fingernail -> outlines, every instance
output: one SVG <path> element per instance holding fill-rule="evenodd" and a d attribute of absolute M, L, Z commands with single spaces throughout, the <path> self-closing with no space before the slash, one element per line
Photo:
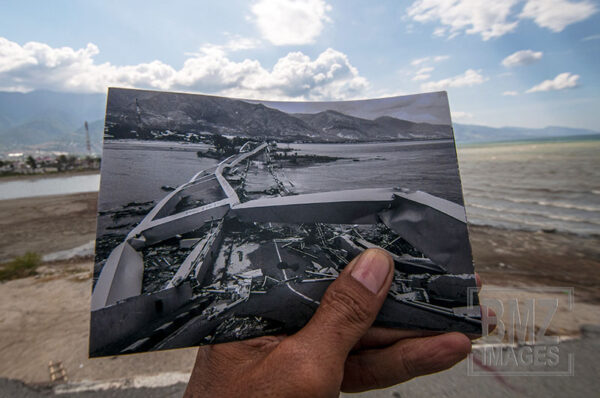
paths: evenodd
<path fill-rule="evenodd" d="M 379 292 L 385 282 L 390 270 L 390 264 L 388 258 L 382 251 L 376 250 L 366 250 L 358 259 L 351 273 L 351 276 L 372 292 L 375 293 Z"/>

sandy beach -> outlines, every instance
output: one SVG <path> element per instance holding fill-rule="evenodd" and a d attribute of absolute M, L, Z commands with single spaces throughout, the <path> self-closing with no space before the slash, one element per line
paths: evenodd
<path fill-rule="evenodd" d="M 61 361 L 70 380 L 103 380 L 166 372 L 190 372 L 196 349 L 173 350 L 155 353 L 96 359 L 87 359 L 88 343 L 89 305 L 91 289 L 92 258 L 88 257 L 47 263 L 39 267 L 37 276 L 0 283 L 0 356 L 0 377 L 16 378 L 31 383 L 45 383 L 49 382 L 48 361 Z M 576 336 L 582 323 L 599 323 L 600 295 L 596 288 L 600 283 L 600 247 L 597 237 L 587 237 L 558 233 L 514 231 L 475 226 L 470 228 L 471 239 L 476 267 L 485 285 L 482 295 L 492 297 L 497 293 L 485 291 L 497 287 L 510 287 L 549 286 L 574 287 L 576 304 L 574 312 L 556 314 L 551 333 Z M 0 258 L 5 261 L 28 251 L 46 254 L 82 245 L 94 239 L 97 193 L 79 194 L 0 201 Z"/>
<path fill-rule="evenodd" d="M 97 192 L 77 194 L 0 200 L 0 262 L 5 262 L 28 251 L 32 251 L 43 255 L 79 246 L 95 239 L 96 227 Z"/>
<path fill-rule="evenodd" d="M 91 169 L 89 170 L 71 170 L 56 172 L 50 172 L 35 174 L 28 174 L 6 175 L 0 175 L 0 182 L 19 181 L 25 180 L 29 180 L 66 177 L 79 176 L 99 174 L 100 171 L 97 169 Z"/>

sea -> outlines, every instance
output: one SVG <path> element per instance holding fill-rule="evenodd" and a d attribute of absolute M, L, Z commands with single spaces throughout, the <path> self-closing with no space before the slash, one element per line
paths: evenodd
<path fill-rule="evenodd" d="M 565 232 L 582 235 L 600 235 L 600 140 L 553 142 L 519 142 L 483 145 L 459 146 L 457 153 L 451 140 L 355 144 L 278 144 L 301 156 L 310 154 L 340 158 L 335 162 L 314 163 L 300 167 L 288 167 L 279 171 L 281 179 L 288 181 L 294 192 L 303 193 L 333 190 L 392 186 L 424 191 L 458 203 L 463 203 L 463 194 L 469 223 L 509 229 L 554 232 Z M 216 165 L 216 160 L 197 156 L 198 151 L 206 150 L 207 146 L 190 144 L 129 142 L 113 142 L 106 145 L 103 156 L 103 174 L 99 184 L 102 188 L 100 204 L 104 211 L 118 208 L 133 202 L 159 201 L 166 194 L 165 189 L 177 186 L 187 181 L 199 171 Z M 58 178 L 0 182 L 0 199 L 92 191 L 98 189 L 98 175 L 87 175 Z M 459 170 L 462 181 L 462 193 L 459 181 Z M 460 169 L 456 170 L 456 153 Z"/>
<path fill-rule="evenodd" d="M 565 142 L 521 142 L 459 147 L 458 154 L 468 220 L 472 224 L 524 230 L 536 230 L 568 232 L 581 235 L 600 235 L 600 140 L 576 140 Z"/>

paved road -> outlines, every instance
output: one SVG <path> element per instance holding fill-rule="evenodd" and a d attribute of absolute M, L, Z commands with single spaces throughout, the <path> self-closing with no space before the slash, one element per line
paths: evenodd
<path fill-rule="evenodd" d="M 397 398 L 430 396 L 439 397 L 481 397 L 490 398 L 511 396 L 512 397 L 596 397 L 600 388 L 600 360 L 600 330 L 597 326 L 594 330 L 589 330 L 582 339 L 564 342 L 560 344 L 561 350 L 574 354 L 575 376 L 551 377 L 546 376 L 534 377 L 511 376 L 500 379 L 492 376 L 467 376 L 467 367 L 464 361 L 448 371 L 416 379 L 392 388 L 360 394 L 341 395 L 348 398 Z M 60 394 L 61 397 L 126 398 L 182 397 L 186 384 L 180 383 L 171 386 L 158 388 L 116 389 Z M 32 398 L 56 396 L 50 387 L 34 387 L 25 385 L 20 382 L 0 379 L 0 398 L 19 397 Z"/>

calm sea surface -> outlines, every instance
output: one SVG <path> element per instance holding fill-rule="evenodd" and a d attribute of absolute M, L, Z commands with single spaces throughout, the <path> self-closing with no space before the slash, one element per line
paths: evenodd
<path fill-rule="evenodd" d="M 65 177 L 46 177 L 32 178 L 2 182 L 0 181 L 0 200 L 53 195 L 62 195 L 67 194 L 98 191 L 100 176 L 97 174 L 84 175 Z"/>
<path fill-rule="evenodd" d="M 469 223 L 527 230 L 553 229 L 581 234 L 600 234 L 600 141 L 494 145 L 459 148 L 458 154 Z M 344 158 L 338 161 L 283 169 L 283 177 L 292 183 L 297 194 L 329 190 L 392 186 L 418 189 L 461 203 L 453 144 L 448 141 L 434 143 L 320 144 L 291 144 L 290 148 L 301 154 L 314 154 Z M 196 151 L 207 147 L 164 143 L 127 145 L 112 143 L 104 150 L 101 205 L 102 210 L 114 209 L 130 202 L 157 201 L 166 194 L 160 186 L 176 186 L 187 181 L 198 171 L 216 165 L 216 160 L 196 157 Z M 98 175 L 89 175 L 46 179 L 0 182 L 0 199 L 91 191 L 98 188 Z"/>

